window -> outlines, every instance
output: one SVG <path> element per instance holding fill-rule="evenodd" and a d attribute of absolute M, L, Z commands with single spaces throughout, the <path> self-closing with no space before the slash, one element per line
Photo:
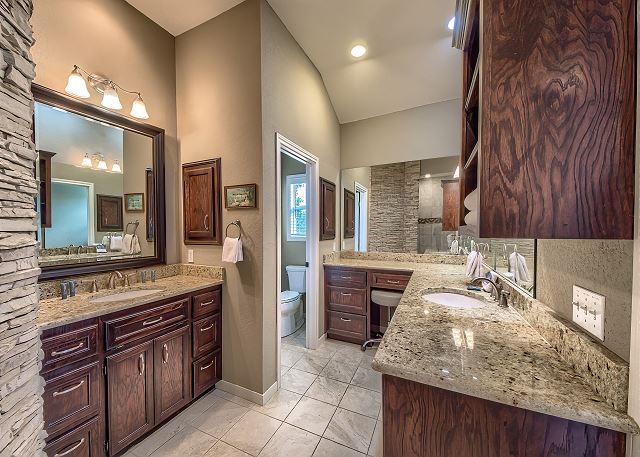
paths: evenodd
<path fill-rule="evenodd" d="M 307 210 L 306 175 L 301 174 L 297 175 L 290 175 L 286 177 L 286 203 L 287 225 L 287 241 L 305 241 L 307 228 Z"/>

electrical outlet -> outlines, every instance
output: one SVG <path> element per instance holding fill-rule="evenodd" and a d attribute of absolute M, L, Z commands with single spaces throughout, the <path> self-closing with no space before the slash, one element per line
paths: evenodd
<path fill-rule="evenodd" d="M 605 297 L 601 295 L 575 285 L 573 285 L 573 292 L 572 309 L 573 321 L 588 332 L 603 341 L 604 339 L 605 303 Z"/>
<path fill-rule="evenodd" d="M 188 249 L 188 263 L 194 263 L 194 253 L 193 249 Z"/>

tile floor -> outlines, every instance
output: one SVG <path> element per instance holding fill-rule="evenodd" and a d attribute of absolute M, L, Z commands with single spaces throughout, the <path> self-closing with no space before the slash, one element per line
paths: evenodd
<path fill-rule="evenodd" d="M 125 457 L 185 457 L 190 456 L 225 457 L 268 456 L 301 457 L 309 456 L 332 457 L 382 456 L 381 387 L 381 375 L 370 368 L 375 349 L 368 349 L 366 353 L 361 352 L 359 346 L 330 340 L 326 341 L 316 350 L 305 349 L 304 328 L 282 340 L 282 387 L 266 405 L 261 406 L 217 389 L 205 395 L 151 435 L 128 451 Z"/>

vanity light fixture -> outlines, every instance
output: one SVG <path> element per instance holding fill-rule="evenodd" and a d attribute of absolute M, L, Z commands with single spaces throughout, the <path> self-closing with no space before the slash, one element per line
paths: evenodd
<path fill-rule="evenodd" d="M 104 161 L 104 156 L 101 155 L 98 162 L 97 167 L 98 170 L 104 170 L 102 171 L 108 170 L 108 168 L 105 159 Z"/>
<path fill-rule="evenodd" d="M 90 168 L 93 166 L 93 162 L 89 156 L 88 153 L 85 153 L 85 155 L 83 159 L 82 158 L 81 166 L 85 168 Z"/>
<path fill-rule="evenodd" d="M 129 91 L 108 78 L 97 74 L 91 74 L 74 64 L 74 68 L 68 78 L 68 82 L 65 91 L 73 96 L 81 98 L 89 98 L 90 96 L 86 83 L 88 82 L 90 86 L 103 96 L 101 103 L 104 107 L 115 110 L 121 110 L 123 107 L 118 94 L 118 90 L 130 94 L 136 95 L 130 113 L 131 116 L 139 119 L 148 119 L 149 115 L 140 92 L 136 91 Z"/>
<path fill-rule="evenodd" d="M 455 16 L 451 18 L 447 25 L 449 30 L 454 30 L 455 24 Z"/>
<path fill-rule="evenodd" d="M 363 45 L 362 44 L 358 44 L 358 45 L 353 46 L 350 52 L 353 57 L 356 58 L 360 58 L 364 56 L 367 52 L 367 48 Z"/>
<path fill-rule="evenodd" d="M 453 178 L 456 179 L 460 177 L 460 169 L 459 165 L 458 165 L 454 173 Z"/>
<path fill-rule="evenodd" d="M 116 173 L 122 173 L 122 169 L 121 168 L 118 160 L 115 160 L 112 166 L 111 171 L 111 172 Z"/>

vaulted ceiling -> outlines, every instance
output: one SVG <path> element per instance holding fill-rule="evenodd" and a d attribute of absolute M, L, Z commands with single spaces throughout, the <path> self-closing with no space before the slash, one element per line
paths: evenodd
<path fill-rule="evenodd" d="M 454 15 L 455 0 L 267 0 L 321 73 L 340 122 L 345 123 L 460 97 L 461 88 L 461 53 L 451 46 L 451 32 L 447 27 L 448 20 Z M 185 8 L 185 3 L 172 0 L 126 0 L 175 36 L 204 22 L 238 4 L 241 0 L 190 0 Z M 350 55 L 350 50 L 354 44 L 366 44 L 368 52 L 364 58 L 357 60 Z"/>

